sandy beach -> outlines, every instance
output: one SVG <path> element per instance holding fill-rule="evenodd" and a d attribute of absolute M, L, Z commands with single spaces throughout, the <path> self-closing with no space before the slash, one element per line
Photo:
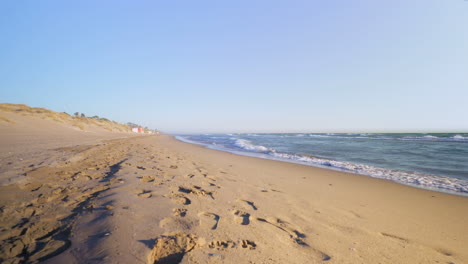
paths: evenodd
<path fill-rule="evenodd" d="M 468 263 L 468 198 L 414 188 L 379 179 L 289 163 L 235 155 L 181 142 L 168 135 L 143 136 L 109 131 L 80 131 L 52 121 L 2 112 L 2 115 L 15 123 L 0 121 L 1 142 L 0 233 L 1 245 L 0 258 L 3 263 L 294 263 Z M 42 129 L 20 129 L 23 121 Z"/>
<path fill-rule="evenodd" d="M 468 264 L 468 46 L 468 0 L 448 1 L 123 1 L 40 1 L 0 1 L 0 192 L 0 264 L 429 264 Z"/>

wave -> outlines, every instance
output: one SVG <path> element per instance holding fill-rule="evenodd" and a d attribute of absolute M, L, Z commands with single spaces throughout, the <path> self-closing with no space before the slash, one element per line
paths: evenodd
<path fill-rule="evenodd" d="M 400 140 L 419 141 L 429 141 L 448 142 L 468 142 L 468 137 L 464 137 L 460 135 L 456 135 L 451 137 L 440 137 L 429 135 L 425 135 L 427 136 L 421 136 L 423 137 L 418 136 L 398 138 L 396 139 Z"/>
<path fill-rule="evenodd" d="M 460 136 L 462 135 L 456 135 L 452 137 L 453 139 L 458 140 L 468 140 L 468 137 Z"/>
<path fill-rule="evenodd" d="M 355 134 L 349 135 L 351 134 L 341 134 L 343 135 L 337 134 L 310 134 L 307 136 L 314 138 L 324 138 L 343 139 L 360 139 L 379 140 L 387 140 L 398 139 L 393 137 L 379 136 L 374 136 L 370 134 Z"/>
<path fill-rule="evenodd" d="M 357 139 L 380 140 L 391 140 L 414 141 L 429 141 L 452 142 L 468 142 L 468 136 L 463 136 L 459 134 L 453 136 L 445 135 L 438 136 L 436 135 L 426 135 L 422 136 L 418 135 L 402 135 L 380 134 L 366 134 L 368 133 L 358 134 L 351 133 L 343 134 L 338 134 L 328 133 L 326 134 L 308 134 L 309 137 L 316 138 L 324 138 L 347 139 Z M 302 137 L 303 134 L 296 135 Z"/>
<path fill-rule="evenodd" d="M 244 139 L 237 139 L 234 144 L 236 146 L 240 148 L 245 150 L 257 152 L 262 153 L 272 153 L 276 151 L 273 149 L 268 148 L 264 146 L 258 145 L 253 145 L 251 141 Z"/>
<path fill-rule="evenodd" d="M 410 185 L 422 187 L 430 189 L 435 189 L 468 194 L 468 181 L 459 179 L 433 175 L 417 172 L 397 170 L 388 169 L 367 165 L 322 158 L 308 155 L 289 154 L 287 153 L 278 152 L 274 149 L 259 145 L 254 145 L 251 141 L 244 139 L 237 139 L 234 144 L 236 146 L 246 151 L 265 154 L 275 159 L 286 161 L 297 162 L 309 165 L 330 168 L 342 171 L 364 175 L 376 178 L 384 179 Z"/>
<path fill-rule="evenodd" d="M 321 158 L 310 156 L 281 153 L 276 153 L 271 153 L 272 156 L 280 159 L 294 161 L 304 163 L 315 166 L 331 168 L 347 172 L 388 180 L 418 187 L 436 190 L 442 190 L 451 192 L 468 194 L 468 181 L 455 178 L 452 178 L 416 172 L 386 169 L 368 165 L 345 162 Z"/>
<path fill-rule="evenodd" d="M 456 178 L 435 175 L 422 172 L 397 170 L 384 168 L 375 166 L 336 160 L 335 159 L 325 158 L 302 154 L 295 151 L 289 153 L 258 144 L 253 144 L 256 140 L 252 137 L 251 140 L 230 136 L 225 136 L 226 140 L 217 144 L 212 140 L 202 141 L 198 139 L 197 141 L 208 147 L 239 154 L 266 158 L 304 164 L 306 165 L 322 167 L 379 178 L 414 186 L 429 189 L 456 193 L 468 196 L 468 181 Z M 394 140 L 417 140 L 438 141 L 447 140 L 461 142 L 468 142 L 467 134 L 448 134 L 440 135 L 408 134 L 404 135 L 399 134 L 392 138 Z M 338 135 L 315 134 L 297 134 L 315 137 L 338 137 Z M 344 138 L 366 138 L 360 135 L 347 135 L 341 134 L 339 137 Z M 382 135 L 372 135 L 380 140 Z M 287 134 L 279 134 L 275 137 L 281 137 Z M 294 137 L 294 134 L 289 134 L 288 137 Z"/>
<path fill-rule="evenodd" d="M 344 171 L 393 181 L 415 186 L 419 186 L 431 189 L 442 189 L 442 190 L 468 194 L 468 181 L 459 179 L 439 176 L 417 172 L 413 172 L 397 170 L 386 169 L 373 166 L 333 160 L 309 156 L 280 153 L 273 153 L 272 155 L 281 159 L 303 162 L 313 165 L 317 165 L 323 167 L 333 168 Z"/>

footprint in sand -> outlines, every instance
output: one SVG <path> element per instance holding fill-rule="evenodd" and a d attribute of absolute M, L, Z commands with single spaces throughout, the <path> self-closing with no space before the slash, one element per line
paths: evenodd
<path fill-rule="evenodd" d="M 187 209 L 179 208 L 174 208 L 173 211 L 173 215 L 176 216 L 185 217 L 187 212 Z"/>
<path fill-rule="evenodd" d="M 202 184 L 203 186 L 212 187 L 219 189 L 221 189 L 221 187 L 212 182 L 208 181 L 206 181 L 202 182 Z"/>
<path fill-rule="evenodd" d="M 171 198 L 174 202 L 184 205 L 189 205 L 191 204 L 191 200 L 188 198 L 182 195 L 178 194 L 175 194 L 171 196 Z"/>
<path fill-rule="evenodd" d="M 296 229 L 290 224 L 280 219 L 272 217 L 269 217 L 265 219 L 261 218 L 257 218 L 253 217 L 252 221 L 253 220 L 263 223 L 265 223 L 277 229 L 282 231 L 288 235 L 290 240 L 291 241 L 301 246 L 307 247 L 319 258 L 323 261 L 329 261 L 332 257 L 324 252 L 318 249 L 309 246 L 303 239 L 307 236 L 303 233 L 302 233 Z"/>
<path fill-rule="evenodd" d="M 141 198 L 148 198 L 152 197 L 152 192 L 148 190 L 140 190 L 137 194 L 138 197 Z"/>
<path fill-rule="evenodd" d="M 256 243 L 250 240 L 242 240 L 237 242 L 230 240 L 226 240 L 222 241 L 213 241 L 207 245 L 209 248 L 218 250 L 222 250 L 234 248 L 240 248 L 252 250 L 256 249 Z"/>
<path fill-rule="evenodd" d="M 237 244 L 237 243 L 231 240 L 226 240 L 224 241 L 213 241 L 210 243 L 208 245 L 209 248 L 220 250 L 230 248 L 235 248 Z"/>
<path fill-rule="evenodd" d="M 293 242 L 299 245 L 305 246 L 309 246 L 308 245 L 303 239 L 307 236 L 306 235 L 296 229 L 292 227 L 292 225 L 280 219 L 272 217 L 268 217 L 267 219 L 261 218 L 253 217 L 253 220 L 255 220 L 259 222 L 266 223 L 277 228 L 278 229 L 286 233 Z"/>
<path fill-rule="evenodd" d="M 200 219 L 200 226 L 209 228 L 212 230 L 216 230 L 218 226 L 218 224 L 220 217 L 217 215 L 213 213 L 205 212 L 200 212 L 198 215 Z"/>
<path fill-rule="evenodd" d="M 250 222 L 250 214 L 238 210 L 234 210 L 230 212 L 234 215 L 234 221 L 239 224 L 244 225 L 248 225 Z"/>
<path fill-rule="evenodd" d="M 242 240 L 240 244 L 241 244 L 241 247 L 246 249 L 253 250 L 255 249 L 257 245 L 256 244 L 255 242 L 248 240 Z"/>
<path fill-rule="evenodd" d="M 144 176 L 140 177 L 140 180 L 143 182 L 153 182 L 155 179 L 155 177 L 151 176 Z"/>
<path fill-rule="evenodd" d="M 178 187 L 178 191 L 184 193 L 189 194 L 193 194 L 199 196 L 208 196 L 212 198 L 214 200 L 213 192 L 202 189 L 200 186 L 195 186 L 195 184 L 192 188 L 180 186 Z"/>
<path fill-rule="evenodd" d="M 245 207 L 243 208 L 256 210 L 258 209 L 257 206 L 255 206 L 254 202 L 246 200 L 238 199 L 236 201 L 243 206 Z"/>
<path fill-rule="evenodd" d="M 182 260 L 185 254 L 189 252 L 197 246 L 196 240 L 197 238 L 193 235 L 180 232 L 176 232 L 163 235 L 157 238 L 155 245 L 150 254 L 149 259 L 149 263 L 153 264 L 160 263 L 180 263 Z"/>

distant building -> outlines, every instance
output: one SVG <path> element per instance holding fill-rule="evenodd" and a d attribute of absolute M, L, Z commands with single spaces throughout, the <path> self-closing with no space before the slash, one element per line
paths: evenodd
<path fill-rule="evenodd" d="M 144 133 L 144 129 L 141 127 L 133 127 L 132 130 L 132 132 L 137 133 Z"/>

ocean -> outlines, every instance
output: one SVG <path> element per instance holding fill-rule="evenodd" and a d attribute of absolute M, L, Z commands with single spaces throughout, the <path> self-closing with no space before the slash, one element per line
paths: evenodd
<path fill-rule="evenodd" d="M 468 196 L 468 133 L 360 133 L 356 134 L 330 133 L 272 133 L 264 134 L 246 133 L 244 134 L 204 134 L 176 135 L 177 139 L 185 142 L 197 144 L 210 148 L 229 152 L 237 154 L 296 163 L 354 173 L 393 181 L 399 183 L 432 190 Z"/>

